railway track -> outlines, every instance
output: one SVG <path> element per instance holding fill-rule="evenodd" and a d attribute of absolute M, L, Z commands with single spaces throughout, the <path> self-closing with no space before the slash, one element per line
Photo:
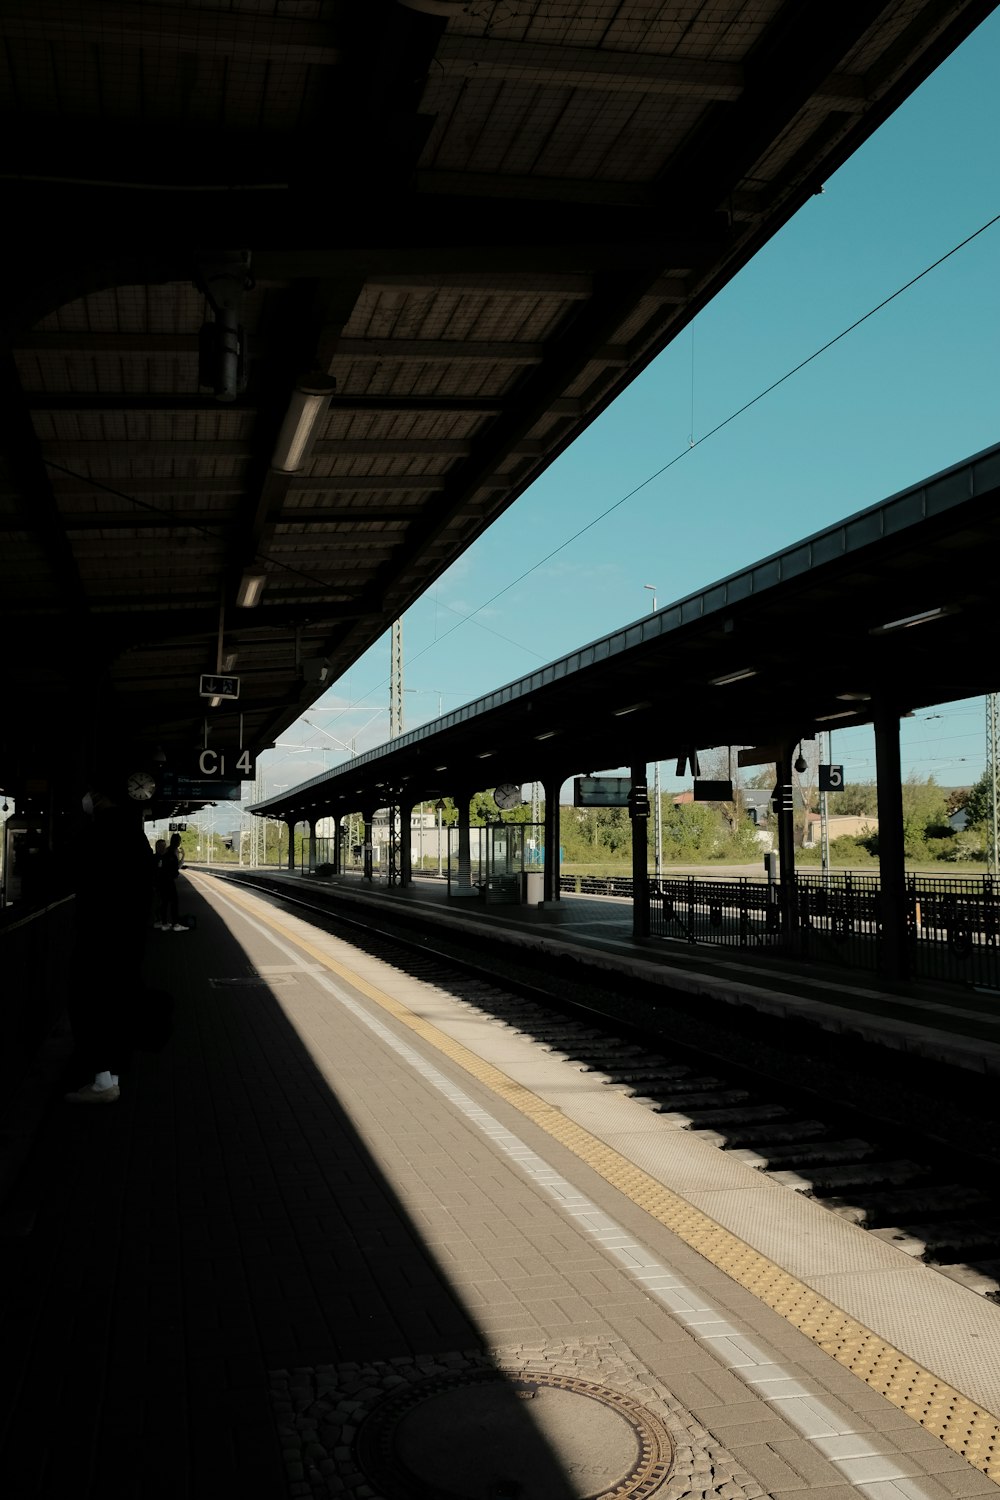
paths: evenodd
<path fill-rule="evenodd" d="M 256 877 L 234 879 L 372 954 L 448 991 L 480 1013 L 521 1033 L 682 1128 L 696 1132 L 791 1190 L 799 1192 L 984 1296 L 1000 1303 L 1000 1136 L 989 1087 L 974 1077 L 798 1023 L 740 1010 L 628 980 L 614 987 L 581 959 L 542 959 L 439 928 L 430 937 L 420 919 L 387 912 L 360 916 L 332 893 L 290 894 L 286 885 Z"/>

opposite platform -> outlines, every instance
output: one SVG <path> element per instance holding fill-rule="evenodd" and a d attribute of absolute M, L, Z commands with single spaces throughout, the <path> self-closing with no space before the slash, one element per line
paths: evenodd
<path fill-rule="evenodd" d="M 368 884 L 356 876 L 326 879 L 267 868 L 259 871 L 223 868 L 217 874 L 252 881 L 256 874 L 306 893 L 327 888 L 361 907 L 409 909 L 418 905 L 429 923 L 482 932 L 530 953 L 531 949 L 575 956 L 600 971 L 628 975 L 656 985 L 729 1004 L 748 1005 L 767 1014 L 802 1019 L 828 1031 L 854 1034 L 870 1042 L 974 1072 L 1000 1075 L 1000 996 L 967 988 L 915 984 L 880 985 L 875 977 L 854 971 L 836 972 L 717 949 L 658 939 L 638 945 L 631 937 L 631 903 L 620 898 L 563 893 L 559 925 L 550 926 L 527 908 L 449 898 L 446 882 L 419 878 L 404 889 Z"/>

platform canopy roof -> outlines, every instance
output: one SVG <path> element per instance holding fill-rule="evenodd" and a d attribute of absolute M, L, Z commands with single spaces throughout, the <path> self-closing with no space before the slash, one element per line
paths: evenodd
<path fill-rule="evenodd" d="M 492 523 L 993 7 L 992 0 L 835 0 L 559 0 L 351 0 L 256 1 L 6 0 L 0 11 L 5 264 L 0 317 L 8 344 L 0 374 L 0 618 L 6 650 L 0 780 L 10 784 L 65 751 L 68 720 L 95 742 L 184 765 L 210 723 L 210 743 L 264 748 L 290 724 Z M 289 426 L 310 390 L 322 392 L 310 451 L 289 453 Z M 239 704 L 199 697 L 200 675 L 223 670 L 240 678 Z"/>
<path fill-rule="evenodd" d="M 683 758 L 690 774 L 694 751 L 726 745 L 758 746 L 763 764 L 806 737 L 872 721 L 879 711 L 900 715 L 930 704 L 1000 690 L 994 575 L 1000 536 L 1000 444 L 962 463 L 507 685 L 439 719 L 359 756 L 349 764 L 256 805 L 254 811 L 296 820 L 489 788 Z"/>

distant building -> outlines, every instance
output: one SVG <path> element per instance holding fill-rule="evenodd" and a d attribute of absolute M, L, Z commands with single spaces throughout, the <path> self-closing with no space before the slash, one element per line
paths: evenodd
<path fill-rule="evenodd" d="M 843 836 L 864 837 L 878 832 L 878 818 L 868 815 L 833 815 L 828 818 L 828 836 L 831 841 Z M 803 847 L 814 847 L 821 839 L 821 829 L 822 819 L 820 813 L 807 813 L 807 823 Z"/>

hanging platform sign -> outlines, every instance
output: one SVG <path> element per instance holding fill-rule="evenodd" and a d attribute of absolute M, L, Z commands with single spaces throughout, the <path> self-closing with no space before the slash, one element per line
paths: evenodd
<path fill-rule="evenodd" d="M 574 807 L 604 807 L 627 806 L 632 787 L 631 779 L 612 777 L 579 777 L 574 779 Z"/>
<path fill-rule="evenodd" d="M 242 801 L 243 782 L 239 780 L 226 780 L 189 776 L 170 770 L 160 772 L 160 797 L 179 802 L 199 802 Z"/>
<path fill-rule="evenodd" d="M 211 698 L 215 697 L 234 700 L 239 698 L 240 690 L 240 678 L 234 676 L 202 674 L 200 678 L 200 696 Z"/>
<path fill-rule="evenodd" d="M 194 765 L 191 769 L 191 774 L 200 778 L 252 780 L 256 777 L 255 753 L 248 749 L 232 746 L 230 747 L 206 747 L 197 753 Z"/>
<path fill-rule="evenodd" d="M 729 802 L 733 800 L 733 785 L 731 780 L 717 780 L 695 779 L 693 785 L 693 801 L 698 802 Z"/>
<path fill-rule="evenodd" d="M 741 748 L 738 752 L 737 760 L 740 768 L 762 765 L 775 764 L 780 760 L 785 752 L 781 746 L 775 744 Z"/>
<path fill-rule="evenodd" d="M 818 768 L 818 789 L 822 792 L 833 792 L 842 790 L 845 784 L 844 779 L 844 769 L 842 764 L 821 764 Z"/>

